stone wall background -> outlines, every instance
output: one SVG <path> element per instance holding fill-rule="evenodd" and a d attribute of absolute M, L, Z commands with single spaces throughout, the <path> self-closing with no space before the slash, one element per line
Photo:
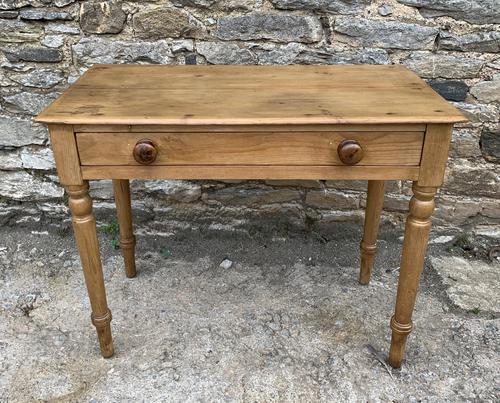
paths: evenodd
<path fill-rule="evenodd" d="M 451 228 L 498 235 L 500 216 L 500 132 L 499 119 L 500 97 L 500 0 L 258 0 L 86 1 L 64 0 L 0 0 L 0 224 L 5 225 L 24 225 L 28 223 L 67 222 L 68 217 L 62 190 L 58 184 L 45 128 L 30 119 L 94 63 L 227 64 L 273 64 L 402 63 L 423 77 L 443 96 L 465 112 L 471 121 L 455 128 L 446 182 L 440 193 L 434 222 L 441 229 Z M 364 206 L 366 182 L 310 181 L 289 183 L 279 181 L 243 182 L 133 181 L 134 207 L 140 223 L 147 220 L 149 230 L 162 230 L 166 225 L 231 227 L 244 226 L 259 217 L 271 217 L 284 223 L 306 227 L 337 220 L 360 220 Z M 385 219 L 402 223 L 410 193 L 409 183 L 389 182 L 385 205 Z M 97 211 L 104 220 L 110 220 L 109 209 L 113 208 L 110 182 L 91 183 Z"/>

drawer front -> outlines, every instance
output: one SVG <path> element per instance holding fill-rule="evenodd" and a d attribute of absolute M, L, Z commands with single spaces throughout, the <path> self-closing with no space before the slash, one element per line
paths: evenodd
<path fill-rule="evenodd" d="M 358 155 L 354 164 L 361 166 L 379 165 L 406 166 L 419 166 L 424 136 L 423 132 L 339 132 L 256 132 L 166 133 L 100 133 L 84 132 L 76 133 L 77 143 L 81 164 L 85 166 L 100 165 L 283 165 L 307 166 L 351 165 L 354 161 L 346 162 L 345 152 L 352 151 L 349 145 L 339 152 L 339 144 L 356 144 Z"/>

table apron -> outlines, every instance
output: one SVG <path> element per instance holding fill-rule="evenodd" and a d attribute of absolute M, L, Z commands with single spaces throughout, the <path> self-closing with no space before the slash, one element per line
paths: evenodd
<path fill-rule="evenodd" d="M 82 177 L 86 180 L 107 179 L 164 179 L 207 180 L 287 180 L 407 180 L 418 180 L 420 168 L 416 166 L 301 166 L 253 165 L 245 166 L 211 165 L 203 166 L 199 165 L 191 166 L 184 165 L 180 166 L 81 166 Z"/>

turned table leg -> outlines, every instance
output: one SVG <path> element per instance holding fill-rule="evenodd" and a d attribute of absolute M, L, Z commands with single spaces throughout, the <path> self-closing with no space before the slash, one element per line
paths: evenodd
<path fill-rule="evenodd" d="M 113 186 L 119 226 L 120 238 L 120 246 L 124 259 L 126 276 L 131 278 L 136 276 L 135 255 L 135 237 L 133 233 L 133 228 L 129 180 L 113 180 Z"/>
<path fill-rule="evenodd" d="M 406 223 L 396 302 L 395 313 L 391 320 L 392 337 L 389 358 L 389 364 L 396 369 L 400 367 L 404 356 L 407 337 L 413 328 L 411 318 L 415 303 L 420 276 L 423 269 L 431 223 L 430 217 L 434 209 L 434 198 L 436 191 L 436 187 L 423 187 L 414 182 L 413 187 L 413 196 L 410 202 L 410 210 Z"/>
<path fill-rule="evenodd" d="M 69 206 L 71 210 L 75 237 L 79 252 L 92 311 L 91 319 L 97 331 L 102 356 L 107 358 L 113 356 L 113 347 L 110 324 L 112 318 L 111 313 L 107 305 L 103 275 L 96 229 L 96 223 L 95 218 L 92 212 L 92 201 L 88 192 L 88 182 L 84 181 L 82 185 L 67 185 L 66 189 L 69 195 Z"/>
<path fill-rule="evenodd" d="M 380 222 L 380 218 L 384 200 L 384 195 L 385 181 L 377 180 L 370 180 L 368 183 L 367 202 L 366 206 L 364 228 L 364 232 L 360 247 L 361 251 L 361 265 L 359 278 L 359 282 L 364 285 L 369 283 L 373 266 L 375 256 L 377 249 L 377 238 Z"/>

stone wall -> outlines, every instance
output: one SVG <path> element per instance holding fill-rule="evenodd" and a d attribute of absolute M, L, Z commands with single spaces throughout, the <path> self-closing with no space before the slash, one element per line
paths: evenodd
<path fill-rule="evenodd" d="M 351 63 L 404 64 L 426 79 L 439 93 L 466 113 L 471 121 L 455 129 L 446 183 L 439 195 L 435 223 L 441 228 L 450 227 L 491 233 L 497 231 L 500 218 L 500 146 L 499 142 L 500 72 L 500 0 L 256 0 L 86 1 L 64 0 L 0 0 L 0 223 L 13 225 L 32 222 L 61 221 L 61 216 L 67 218 L 62 189 L 58 185 L 45 128 L 31 122 L 31 118 L 94 63 L 225 64 L 325 64 Z M 245 225 L 249 219 L 271 216 L 280 221 L 306 227 L 322 222 L 360 219 L 364 202 L 365 182 L 237 182 L 137 181 L 133 183 L 135 212 L 160 231 L 164 222 L 174 222 L 180 225 L 208 224 L 219 227 Z M 407 183 L 389 182 L 385 206 L 386 218 L 400 223 L 406 210 L 410 191 Z M 97 210 L 109 212 L 112 200 L 109 182 L 92 184 Z"/>

